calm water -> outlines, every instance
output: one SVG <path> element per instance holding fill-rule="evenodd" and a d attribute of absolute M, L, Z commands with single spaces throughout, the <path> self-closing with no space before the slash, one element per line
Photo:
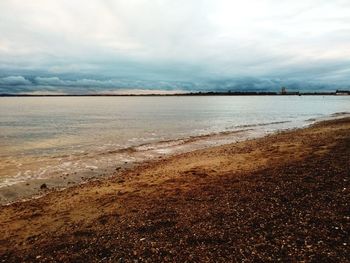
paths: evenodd
<path fill-rule="evenodd" d="M 175 146 L 170 140 L 227 131 L 246 130 L 247 134 L 253 130 L 265 133 L 279 129 L 298 127 L 309 124 L 310 120 L 326 117 L 332 114 L 342 112 L 350 112 L 350 96 L 276 96 L 256 97 L 252 96 L 240 97 L 203 96 L 203 97 L 35 97 L 0 98 L 0 187 L 13 184 L 29 178 L 51 176 L 53 171 L 60 172 L 80 168 L 96 169 L 101 167 L 101 162 L 112 162 L 138 159 L 119 150 L 141 145 L 141 150 L 150 149 L 160 141 L 169 141 L 158 146 L 158 153 L 166 153 L 167 147 Z"/>

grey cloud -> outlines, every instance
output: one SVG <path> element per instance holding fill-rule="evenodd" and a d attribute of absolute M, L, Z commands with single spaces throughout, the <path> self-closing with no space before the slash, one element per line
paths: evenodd
<path fill-rule="evenodd" d="M 76 79 L 62 79 L 56 76 L 48 77 L 34 77 L 34 78 L 19 76 L 14 77 L 8 77 L 0 79 L 0 93 L 20 93 L 47 92 L 54 93 L 56 92 L 68 94 L 95 93 L 108 92 L 108 93 L 123 92 L 139 92 L 142 90 L 149 93 L 153 91 L 157 91 L 162 90 L 170 92 L 175 91 L 244 91 L 279 91 L 281 86 L 287 86 L 289 90 L 304 91 L 321 90 L 332 91 L 337 88 L 349 87 L 349 85 L 342 83 L 334 84 L 330 84 L 326 81 L 309 81 L 293 79 L 269 78 L 240 77 L 236 78 L 204 79 L 190 82 L 172 81 L 131 80 L 125 79 L 110 79 L 100 80 L 88 78 Z M 7 80 L 12 79 L 11 85 L 8 80 L 5 85 L 3 79 Z M 15 83 L 14 79 L 21 80 L 16 82 Z"/>
<path fill-rule="evenodd" d="M 13 86 L 28 85 L 33 84 L 28 80 L 26 79 L 22 76 L 9 76 L 1 78 L 0 79 L 0 85 L 7 86 Z"/>
<path fill-rule="evenodd" d="M 180 84 L 176 82 L 157 81 L 143 80 L 134 80 L 112 79 L 101 80 L 82 78 L 84 79 L 69 80 L 65 79 L 61 79 L 58 77 L 35 77 L 32 85 L 45 86 L 68 87 L 84 87 L 107 88 L 126 88 L 124 87 L 133 88 L 131 87 L 140 88 L 146 87 L 147 88 L 159 88 L 160 86 L 163 88 L 177 88 Z"/>
<path fill-rule="evenodd" d="M 61 91 L 65 93 L 95 93 L 104 90 L 140 89 L 157 90 L 161 89 L 166 90 L 192 90 L 196 89 L 196 85 L 190 82 L 168 81 L 141 80 L 119 79 L 95 79 L 89 78 L 73 79 L 61 78 L 56 76 L 46 77 L 36 76 L 38 77 L 9 76 L 0 79 L 0 93 L 12 93 L 39 91 Z"/>

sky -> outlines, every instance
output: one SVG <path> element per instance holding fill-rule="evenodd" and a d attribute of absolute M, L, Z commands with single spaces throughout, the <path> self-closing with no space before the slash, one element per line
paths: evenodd
<path fill-rule="evenodd" d="M 284 86 L 291 90 L 310 91 L 328 91 L 350 87 L 350 0 L 344 0 L 188 0 L 76 0 L 0 0 L 0 93 L 127 93 L 131 91 L 139 93 L 155 90 L 160 92 L 199 91 L 256 90 L 260 91 L 277 90 Z"/>

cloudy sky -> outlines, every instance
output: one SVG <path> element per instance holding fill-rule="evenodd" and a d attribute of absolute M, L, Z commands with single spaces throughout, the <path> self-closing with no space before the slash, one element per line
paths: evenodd
<path fill-rule="evenodd" d="M 172 92 L 182 90 L 277 90 L 281 85 L 300 90 L 330 90 L 350 87 L 350 0 L 344 0 L 189 0 L 117 0 L 0 0 L 0 92 L 62 92 L 66 93 L 126 91 L 133 88 L 138 91 L 152 89 Z"/>

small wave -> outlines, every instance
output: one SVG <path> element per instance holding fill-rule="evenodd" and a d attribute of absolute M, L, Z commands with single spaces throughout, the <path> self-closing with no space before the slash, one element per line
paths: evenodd
<path fill-rule="evenodd" d="M 252 130 L 253 129 L 238 129 L 240 130 L 235 129 L 235 130 L 224 131 L 220 132 L 215 132 L 206 134 L 198 135 L 175 139 L 163 140 L 156 142 L 150 142 L 141 144 L 134 146 L 130 146 L 123 148 L 108 150 L 104 152 L 99 152 L 95 153 L 95 156 L 104 156 L 114 154 L 131 154 L 139 152 L 145 152 L 155 150 L 157 150 L 174 147 L 210 138 L 216 136 L 220 136 L 231 135 Z"/>
<path fill-rule="evenodd" d="M 350 115 L 350 112 L 336 112 L 338 113 L 334 113 L 329 116 L 335 117 L 342 116 Z"/>
<path fill-rule="evenodd" d="M 340 118 L 348 116 L 350 116 L 350 112 L 338 112 L 327 115 L 321 115 L 318 117 L 316 117 L 310 118 L 304 121 L 309 122 L 315 123 L 316 122 L 329 120 L 334 119 Z"/>
<path fill-rule="evenodd" d="M 292 121 L 276 121 L 276 122 L 260 123 L 255 124 L 251 124 L 241 125 L 235 126 L 233 127 L 240 128 L 248 128 L 259 127 L 271 125 L 280 124 L 286 123 L 290 123 Z"/>

